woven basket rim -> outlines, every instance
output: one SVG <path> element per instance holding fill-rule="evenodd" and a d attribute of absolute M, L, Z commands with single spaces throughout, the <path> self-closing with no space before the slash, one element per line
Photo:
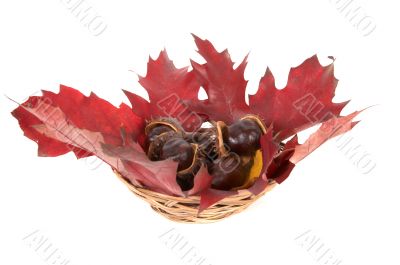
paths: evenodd
<path fill-rule="evenodd" d="M 200 196 L 198 195 L 179 196 L 175 196 L 164 194 L 159 192 L 153 191 L 145 187 L 140 187 L 133 185 L 130 181 L 123 177 L 121 173 L 114 169 L 113 170 L 116 176 L 126 185 L 127 185 L 130 190 L 137 191 L 141 193 L 152 197 L 156 197 L 171 201 L 175 201 L 183 203 L 200 203 Z M 250 197 L 261 197 L 264 193 L 268 191 L 267 187 L 264 191 L 256 195 L 252 193 L 247 189 L 238 190 L 239 193 L 226 197 L 216 203 L 221 204 L 232 202 L 232 200 L 239 200 L 244 199 Z M 279 184 L 273 180 L 269 180 L 268 186 L 270 189 Z"/>
<path fill-rule="evenodd" d="M 138 187 L 134 185 L 127 179 L 122 176 L 117 170 L 113 169 L 114 172 L 119 179 L 128 187 L 130 191 L 143 200 L 150 204 L 151 208 L 158 213 L 168 219 L 176 222 L 185 223 L 212 223 L 226 218 L 230 216 L 241 212 L 249 207 L 250 205 L 279 184 L 271 179 L 267 186 L 263 191 L 256 195 L 247 190 L 239 190 L 237 194 L 232 195 L 218 201 L 200 212 L 200 196 L 195 195 L 184 197 L 167 195 L 162 193 L 150 190 L 144 187 Z"/>

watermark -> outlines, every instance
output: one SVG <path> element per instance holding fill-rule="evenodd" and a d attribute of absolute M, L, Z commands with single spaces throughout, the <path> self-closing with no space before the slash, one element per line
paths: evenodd
<path fill-rule="evenodd" d="M 354 0 L 329 0 L 334 6 L 338 12 L 342 14 L 347 21 L 364 37 L 368 36 L 372 34 L 376 28 L 376 24 L 374 18 L 368 15 L 364 9 Z"/>
<path fill-rule="evenodd" d="M 47 97 L 42 97 L 38 99 L 37 105 L 35 108 L 40 117 L 38 117 L 42 122 L 43 124 L 50 125 L 55 131 L 55 133 L 59 136 L 55 138 L 61 138 L 65 139 L 65 145 L 70 151 L 74 152 L 77 157 L 83 159 L 86 166 L 93 170 L 97 169 L 103 164 L 101 159 L 96 156 L 97 150 L 94 143 L 89 140 L 85 135 L 78 130 L 75 130 L 75 126 L 72 125 L 71 121 L 65 119 L 66 118 L 59 108 L 53 107 L 53 103 L 51 99 Z M 60 120 L 60 117 L 65 118 Z M 79 142 L 79 148 L 77 145 Z M 87 148 L 80 148 L 85 147 Z"/>
<path fill-rule="evenodd" d="M 185 124 L 188 129 L 192 131 L 196 129 L 201 127 L 203 120 L 197 113 L 190 110 L 188 105 L 182 101 L 182 99 L 175 93 L 173 93 L 160 100 L 156 103 L 158 108 L 168 117 L 174 117 L 179 120 L 181 124 Z"/>
<path fill-rule="evenodd" d="M 352 163 L 362 174 L 368 174 L 374 170 L 376 166 L 376 162 L 368 151 L 350 135 L 342 134 L 335 139 L 336 146 Z"/>
<path fill-rule="evenodd" d="M 107 28 L 107 24 L 103 17 L 98 14 L 90 3 L 85 0 L 60 0 L 61 2 L 78 21 L 94 36 L 99 36 L 104 33 Z"/>
<path fill-rule="evenodd" d="M 376 163 L 373 159 L 370 153 L 359 143 L 351 136 L 345 136 L 345 133 L 336 137 L 335 142 L 336 142 L 336 146 L 352 163 L 363 174 L 369 174 L 376 167 Z M 302 97 L 297 100 L 293 102 L 293 107 L 301 114 L 312 124 L 318 124 L 322 122 L 326 121 L 330 119 L 334 120 L 338 117 L 329 111 L 327 112 L 322 111 L 325 109 L 325 105 L 315 97 L 312 93 L 308 93 Z M 327 136 L 327 139 L 336 132 L 340 129 L 340 125 L 338 126 L 333 126 L 331 130 L 326 132 Z"/>
<path fill-rule="evenodd" d="M 317 263 L 325 265 L 337 265 L 342 264 L 342 260 L 336 256 L 336 255 L 329 247 L 325 245 L 326 244 L 310 230 L 308 230 L 303 233 L 299 235 L 294 239 L 297 244 L 302 248 L 306 250 L 313 258 Z"/>
<path fill-rule="evenodd" d="M 174 228 L 172 228 L 158 236 L 159 238 L 165 246 L 169 249 L 174 252 L 179 259 L 181 263 L 185 264 L 200 265 L 210 265 L 211 263 L 207 261 L 207 260 L 204 256 L 200 255 L 196 247 L 189 243 L 189 242 L 179 231 Z"/>
<path fill-rule="evenodd" d="M 25 244 L 39 255 L 43 261 L 49 264 L 56 265 L 66 265 L 70 264 L 70 260 L 66 258 L 62 252 L 42 233 L 38 230 L 35 230 L 27 235 L 22 239 Z"/>

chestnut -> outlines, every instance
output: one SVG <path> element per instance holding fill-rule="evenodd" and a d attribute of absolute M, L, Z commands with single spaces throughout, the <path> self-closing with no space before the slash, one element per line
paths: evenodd
<path fill-rule="evenodd" d="M 227 136 L 224 140 L 229 147 L 231 152 L 234 152 L 240 155 L 249 155 L 254 154 L 256 150 L 260 149 L 260 138 L 262 134 L 262 130 L 255 120 L 248 119 L 243 119 L 234 123 L 228 127 L 228 132 Z"/>
<path fill-rule="evenodd" d="M 252 166 L 253 166 L 253 160 L 248 157 L 240 157 L 235 153 L 230 152 L 225 156 L 215 161 L 209 169 L 210 173 L 213 177 L 212 183 L 212 187 L 216 189 L 225 190 L 230 190 L 236 187 L 242 186 L 246 181 Z"/>
<path fill-rule="evenodd" d="M 178 163 L 178 171 L 180 171 L 189 168 L 192 164 L 194 159 L 195 151 L 192 145 L 183 139 L 181 138 L 172 138 L 167 140 L 163 146 L 161 150 L 160 159 L 162 160 L 166 159 L 171 158 Z"/>

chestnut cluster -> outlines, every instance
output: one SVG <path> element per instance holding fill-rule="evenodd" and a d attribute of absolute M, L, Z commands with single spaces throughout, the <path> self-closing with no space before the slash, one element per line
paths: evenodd
<path fill-rule="evenodd" d="M 245 188 L 252 184 L 255 178 L 259 176 L 262 166 L 262 160 L 260 148 L 260 137 L 265 131 L 265 127 L 261 120 L 255 116 L 248 115 L 228 126 L 223 121 L 211 122 L 211 127 L 207 128 L 201 128 L 194 132 L 186 132 L 176 120 L 169 118 L 161 118 L 148 123 L 145 130 L 147 154 L 150 160 L 154 161 L 158 161 L 166 159 L 171 159 L 178 162 L 177 177 L 177 182 L 183 191 L 191 189 L 194 184 L 194 177 L 203 164 L 207 167 L 209 174 L 213 177 L 212 184 L 212 188 L 223 190 L 230 190 L 234 189 Z"/>

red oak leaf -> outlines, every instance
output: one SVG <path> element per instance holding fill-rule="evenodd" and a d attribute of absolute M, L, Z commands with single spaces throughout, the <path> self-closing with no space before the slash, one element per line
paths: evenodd
<path fill-rule="evenodd" d="M 183 196 L 184 195 L 195 195 L 211 186 L 212 176 L 210 176 L 205 166 L 202 166 L 195 176 L 194 179 L 194 186 L 188 191 L 182 192 L 176 181 L 177 163 L 169 159 L 160 161 L 150 161 L 142 149 L 141 146 L 133 142 L 129 142 L 124 146 L 113 146 L 104 144 L 102 147 L 105 154 L 115 157 L 120 159 L 127 170 L 134 173 L 134 180 L 139 182 L 152 190 L 166 194 Z M 127 179 L 131 180 L 128 175 Z"/>
<path fill-rule="evenodd" d="M 155 191 L 161 192 L 165 194 L 182 196 L 183 193 L 176 181 L 177 163 L 169 159 L 160 161 L 150 161 L 140 145 L 132 142 L 124 146 L 102 145 L 103 152 L 108 155 L 120 159 L 128 172 L 134 172 L 134 180 L 137 180 L 145 186 Z M 131 180 L 129 176 L 124 176 Z"/>
<path fill-rule="evenodd" d="M 331 101 L 335 94 L 335 89 L 338 81 L 333 74 L 334 68 L 333 63 L 327 66 L 321 66 L 318 60 L 317 56 L 312 56 L 297 67 L 291 68 L 286 87 L 280 90 L 275 87 L 275 81 L 271 72 L 268 67 L 263 78 L 261 79 L 257 93 L 249 96 L 249 103 L 251 111 L 263 118 L 267 125 L 273 124 L 275 132 L 280 134 L 275 138 L 278 140 L 283 140 L 299 131 L 306 129 L 314 125 L 339 115 L 341 111 L 348 102 L 334 103 Z"/>
<path fill-rule="evenodd" d="M 335 117 L 328 120 L 322 123 L 319 129 L 315 132 L 302 144 L 295 147 L 294 152 L 290 159 L 292 163 L 296 164 L 307 156 L 328 140 L 339 135 L 344 133 L 352 129 L 358 122 L 351 122 L 361 111 L 357 111 L 346 116 L 337 118 Z"/>
<path fill-rule="evenodd" d="M 239 191 L 230 191 L 218 190 L 210 188 L 203 191 L 200 195 L 200 204 L 198 212 L 199 214 L 206 209 L 220 201 L 225 198 L 230 196 L 237 195 Z"/>
<path fill-rule="evenodd" d="M 132 105 L 133 111 L 139 116 L 149 120 L 153 118 L 170 116 L 177 119 L 187 131 L 194 131 L 201 126 L 203 119 L 195 113 L 190 111 L 187 105 L 183 100 L 196 101 L 198 97 L 199 85 L 193 72 L 188 70 L 188 67 L 178 69 L 168 57 L 167 53 L 164 49 L 160 54 L 158 58 L 154 61 L 150 56 L 147 68 L 147 73 L 145 77 L 139 76 L 139 82 L 148 92 L 150 103 L 141 97 L 128 91 L 124 91 Z"/>
<path fill-rule="evenodd" d="M 294 168 L 295 166 L 295 164 L 294 164 L 288 160 L 283 161 L 280 165 L 279 165 L 273 173 L 272 172 L 269 178 L 274 180 L 279 184 L 281 184 L 290 174 Z"/>
<path fill-rule="evenodd" d="M 34 141 L 38 143 L 38 156 L 47 156 L 52 157 L 62 155 L 67 153 L 71 151 L 71 148 L 66 144 L 57 140 L 48 137 L 37 131 L 33 126 L 43 124 L 40 120 L 29 112 L 25 110 L 21 105 L 11 113 L 19 122 L 19 124 L 24 133 L 25 136 Z M 24 105 L 33 105 L 37 103 L 38 97 L 31 97 Z M 83 152 L 77 152 L 79 154 Z"/>
<path fill-rule="evenodd" d="M 104 134 L 98 132 L 94 132 L 84 129 L 79 128 L 69 121 L 66 116 L 59 107 L 48 104 L 48 101 L 43 98 L 36 97 L 35 100 L 30 99 L 23 105 L 19 107 L 36 118 L 40 123 L 31 126 L 30 129 L 34 129 L 42 136 L 56 140 L 68 146 L 68 151 L 84 150 L 87 154 L 93 154 L 120 172 L 134 179 L 132 175 L 123 168 L 121 162 L 114 157 L 108 155 L 102 151 L 102 144 L 104 144 Z M 110 140 L 113 137 L 109 136 Z M 139 185 L 136 181 L 134 183 Z M 46 142 L 41 144 L 47 144 Z"/>
<path fill-rule="evenodd" d="M 187 192 L 187 195 L 191 196 L 192 195 L 197 195 L 198 193 L 211 187 L 212 180 L 213 178 L 208 172 L 207 168 L 204 166 L 202 166 L 195 176 L 194 179 L 194 184 L 192 189 Z"/>
<path fill-rule="evenodd" d="M 125 131 L 132 139 L 137 140 L 143 132 L 144 124 L 144 119 L 135 115 L 127 105 L 122 103 L 118 109 L 105 100 L 92 93 L 87 97 L 80 92 L 72 88 L 62 85 L 58 94 L 48 91 L 43 91 L 42 101 L 43 100 L 47 101 L 51 105 L 59 107 L 61 111 L 65 114 L 67 119 L 77 127 L 81 129 L 86 129 L 95 132 L 100 132 L 104 135 L 106 143 L 121 145 L 121 128 L 124 128 Z"/>
<path fill-rule="evenodd" d="M 207 40 L 202 40 L 193 34 L 200 55 L 207 61 L 202 65 L 192 61 L 192 67 L 200 83 L 208 95 L 208 99 L 201 101 L 190 102 L 191 109 L 200 114 L 206 115 L 209 120 L 219 121 L 220 120 L 229 124 L 249 113 L 249 108 L 245 101 L 245 94 L 247 82 L 243 77 L 246 66 L 247 56 L 235 70 L 233 67 L 233 63 L 227 50 L 221 52 L 217 52 L 213 45 Z"/>
<path fill-rule="evenodd" d="M 271 163 L 268 168 L 267 174 L 267 178 L 275 181 L 280 184 L 287 178 L 293 169 L 295 165 L 288 160 L 293 156 L 295 149 L 298 144 L 298 139 L 297 135 L 293 136 L 284 146 L 281 152 L 278 153 L 273 159 Z"/>

